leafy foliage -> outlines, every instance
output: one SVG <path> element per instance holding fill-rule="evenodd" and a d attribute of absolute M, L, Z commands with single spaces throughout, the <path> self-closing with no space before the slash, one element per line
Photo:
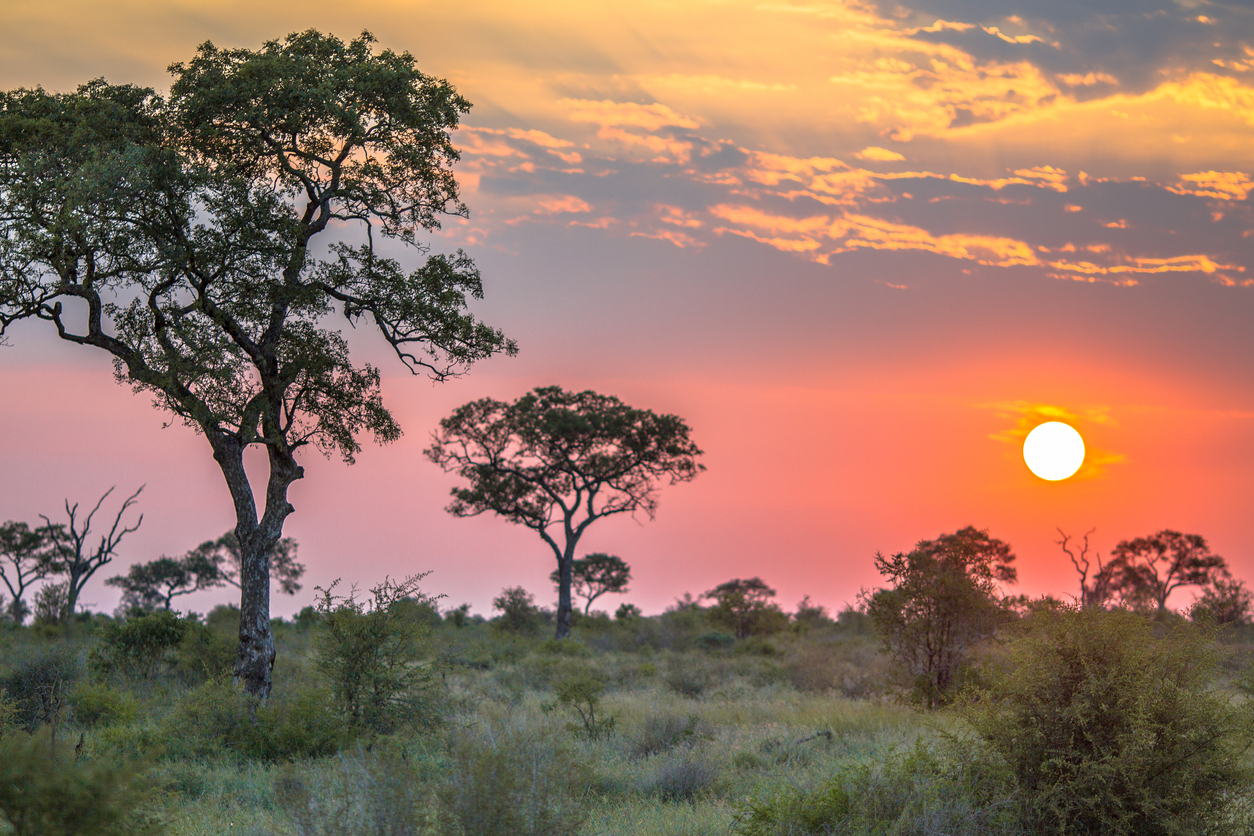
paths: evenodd
<path fill-rule="evenodd" d="M 991 635 L 1007 614 L 998 601 L 996 583 L 1015 581 L 1014 558 L 1008 545 L 971 526 L 930 541 L 921 541 L 910 554 L 876 555 L 876 568 L 889 580 L 893 587 L 876 591 L 867 599 L 867 611 L 891 653 L 916 680 L 916 686 L 930 708 L 947 698 L 957 671 L 973 644 Z"/>
<path fill-rule="evenodd" d="M 695 460 L 702 452 L 689 438 L 690 428 L 678 417 L 629 407 L 616 398 L 589 391 L 574 393 L 555 387 L 540 387 L 510 403 L 485 398 L 464 405 L 442 421 L 426 454 L 431 461 L 466 480 L 467 486 L 453 488 L 448 511 L 456 516 L 473 516 L 490 512 L 536 531 L 551 548 L 558 563 L 557 638 L 568 636 L 572 622 L 571 596 L 574 555 L 579 539 L 594 521 L 615 514 L 644 512 L 651 520 L 656 511 L 659 481 L 675 484 L 692 480 L 705 468 Z"/>
<path fill-rule="evenodd" d="M 1225 832 L 1229 802 L 1252 778 L 1244 753 L 1254 738 L 1254 711 L 1210 687 L 1220 657 L 1210 634 L 1181 622 L 1158 626 L 1134 613 L 1087 608 L 1036 613 L 1026 620 L 1026 635 L 1011 643 L 988 692 L 967 705 L 964 711 L 992 761 L 1009 766 L 1030 832 L 1046 834 L 1099 833 L 1115 836 Z"/>
<path fill-rule="evenodd" d="M 100 642 L 91 654 L 91 667 L 106 675 L 119 674 L 126 677 L 141 679 L 151 679 L 157 676 L 163 662 L 173 661 L 171 657 L 184 638 L 188 630 L 187 623 L 169 610 L 159 610 L 152 612 L 136 611 L 130 617 L 104 622 L 98 630 Z"/>
<path fill-rule="evenodd" d="M 1165 612 L 1167 599 L 1174 590 L 1182 586 L 1205 586 L 1228 574 L 1226 562 L 1222 557 L 1212 554 L 1203 536 L 1164 529 L 1151 536 L 1122 541 L 1112 550 L 1112 559 L 1104 570 L 1109 574 L 1122 602 L 1128 606 Z"/>
<path fill-rule="evenodd" d="M 22 624 L 30 610 L 24 599 L 24 594 L 31 584 L 46 577 L 52 571 L 51 558 L 52 540 L 48 528 L 31 529 L 26 522 L 7 521 L 0 528 L 0 578 L 5 584 L 11 595 L 7 615 L 15 624 Z"/>
<path fill-rule="evenodd" d="M 606 689 L 606 680 L 591 671 L 583 670 L 556 683 L 556 705 L 564 707 L 574 712 L 580 721 L 578 725 L 571 724 L 568 728 L 592 740 L 598 740 L 613 733 L 616 723 L 614 716 L 598 718 L 597 712 L 601 705 L 600 698 Z"/>
<path fill-rule="evenodd" d="M 619 557 L 602 553 L 593 553 L 572 561 L 571 578 L 571 592 L 586 600 L 584 615 L 589 614 L 592 603 L 599 597 L 607 593 L 628 593 L 627 585 L 631 579 L 631 573 L 629 565 Z M 553 570 L 549 579 L 555 584 L 560 586 L 561 576 L 560 570 Z"/>
<path fill-rule="evenodd" d="M 714 601 L 707 613 L 714 622 L 733 630 L 737 638 L 743 639 L 755 634 L 776 632 L 787 626 L 787 618 L 776 603 L 770 600 L 777 593 L 759 578 L 755 577 L 747 580 L 735 579 L 724 583 L 705 593 L 703 597 Z"/>
<path fill-rule="evenodd" d="M 536 633 L 539 608 L 535 605 L 533 596 L 522 587 L 511 587 L 503 590 L 499 596 L 493 599 L 493 608 L 502 614 L 498 625 L 503 629 L 518 633 Z"/>
<path fill-rule="evenodd" d="M 425 629 L 422 622 L 406 615 L 406 604 L 413 600 L 433 605 L 439 596 L 424 596 L 419 590 L 419 583 L 428 573 L 421 573 L 397 582 L 386 579 L 372 589 L 369 602 L 357 601 L 354 589 L 347 597 L 333 596 L 334 582 L 329 589 L 319 589 L 318 613 L 323 617 L 315 638 L 315 662 L 330 684 L 337 709 L 351 729 L 387 734 L 406 722 L 421 725 L 434 723 L 437 718 L 432 706 L 433 673 L 425 657 L 421 639 Z"/>

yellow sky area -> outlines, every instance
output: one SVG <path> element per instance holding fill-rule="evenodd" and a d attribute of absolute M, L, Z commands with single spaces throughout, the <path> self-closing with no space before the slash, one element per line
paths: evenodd
<path fill-rule="evenodd" d="M 757 150 L 807 156 L 851 156 L 861 149 L 881 148 L 880 162 L 897 153 L 921 163 L 958 157 L 962 175 L 991 178 L 1015 168 L 1074 165 L 1066 153 L 1110 155 L 1110 166 L 1125 167 L 1168 160 L 1183 167 L 1173 173 L 1249 168 L 1254 159 L 1248 128 L 1254 124 L 1254 81 L 1201 72 L 1183 75 L 1165 68 L 1164 83 L 1147 93 L 1076 102 L 1069 90 L 1117 83 L 1112 75 L 1083 71 L 1049 74 L 1025 60 L 984 60 L 952 45 L 924 41 L 920 32 L 950 29 L 1025 45 L 1041 36 L 955 20 L 912 29 L 854 0 L 822 3 L 700 2 L 678 4 L 653 0 L 607 4 L 468 2 L 453 4 L 386 0 L 348 7 L 318 0 L 300 6 L 226 0 L 132 0 L 88 5 L 72 0 L 8 0 L 0 43 L 0 76 L 8 85 L 41 81 L 55 88 L 104 73 L 113 77 L 162 85 L 166 63 L 186 58 L 195 43 L 210 37 L 220 44 L 256 46 L 262 39 L 313 26 L 350 36 L 369 26 L 386 46 L 414 51 L 425 70 L 451 78 L 471 99 L 520 130 L 541 130 L 567 141 L 601 140 L 660 157 L 683 157 L 680 142 L 656 135 L 657 127 L 692 129 Z M 638 121 L 607 123 L 614 105 L 635 105 Z M 910 142 L 931 137 L 952 148 Z M 996 155 L 969 152 L 994 146 Z"/>
<path fill-rule="evenodd" d="M 1094 479 L 1103 474 L 1109 466 L 1119 464 L 1127 459 L 1128 455 L 1099 447 L 1095 442 L 1096 428 L 1118 429 L 1118 422 L 1110 415 L 1111 409 L 1107 406 L 1089 406 L 1074 410 L 1053 404 L 1016 401 L 981 405 L 981 409 L 994 411 L 999 420 L 1005 422 L 1004 427 L 989 435 L 990 439 L 1007 444 L 1007 454 L 1012 457 L 1020 457 L 1024 441 L 1033 428 L 1045 422 L 1056 421 L 1068 424 L 1079 432 L 1085 443 L 1085 456 L 1082 466 L 1071 478 L 1078 480 Z"/>

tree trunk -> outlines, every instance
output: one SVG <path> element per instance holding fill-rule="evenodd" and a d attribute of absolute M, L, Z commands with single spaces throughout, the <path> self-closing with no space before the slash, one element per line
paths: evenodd
<path fill-rule="evenodd" d="M 240 549 L 240 567 L 239 584 L 241 591 L 238 653 L 234 674 L 236 682 L 242 682 L 247 692 L 264 700 L 269 697 L 275 652 L 270 622 L 270 591 L 269 552 L 281 538 L 283 521 L 294 509 L 286 500 L 287 489 L 295 481 L 303 477 L 303 472 L 289 452 L 267 446 L 270 469 L 264 514 L 258 519 L 254 495 L 242 462 L 244 447 L 235 436 L 226 433 L 206 431 L 231 493 L 236 513 L 235 533 Z"/>
<path fill-rule="evenodd" d="M 571 592 L 573 569 L 574 544 L 570 544 L 559 559 L 559 577 L 558 604 L 556 616 L 556 639 L 563 639 L 570 636 L 573 620 L 572 597 Z"/>

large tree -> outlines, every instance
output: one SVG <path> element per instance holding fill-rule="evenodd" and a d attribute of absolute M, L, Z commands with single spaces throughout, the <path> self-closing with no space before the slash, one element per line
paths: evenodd
<path fill-rule="evenodd" d="M 1152 535 L 1119 542 L 1112 551 L 1111 559 L 1106 568 L 1112 576 L 1123 603 L 1136 608 L 1153 609 L 1160 613 L 1165 612 L 1167 599 L 1174 590 L 1182 586 L 1208 586 L 1228 576 L 1229 570 L 1223 557 L 1213 554 L 1203 536 L 1164 529 Z"/>
<path fill-rule="evenodd" d="M 466 404 L 441 421 L 426 454 L 430 460 L 467 481 L 467 486 L 453 488 L 449 512 L 461 518 L 490 512 L 536 531 L 555 554 L 559 576 L 556 638 L 569 636 L 572 620 L 571 592 L 574 557 L 579 540 L 593 521 L 615 514 L 644 512 L 651 520 L 656 512 L 659 483 L 689 482 L 705 468 L 695 460 L 702 452 L 689 438 L 690 429 L 681 418 L 630 407 L 616 398 L 589 391 L 574 393 L 555 387 L 540 387 L 510 403 L 485 398 Z"/>
<path fill-rule="evenodd" d="M 445 81 L 422 74 L 409 53 L 376 52 L 369 32 L 347 43 L 309 30 L 252 50 L 201 45 L 192 61 L 171 65 L 174 81 L 167 98 L 143 88 L 93 81 L 68 94 L 22 89 L 0 94 L 0 334 L 20 320 L 45 320 L 61 339 L 109 352 L 119 380 L 154 396 L 158 405 L 205 436 L 230 490 L 241 557 L 241 613 L 236 676 L 252 694 L 268 696 L 273 663 L 267 554 L 282 537 L 290 486 L 305 474 L 296 456 L 307 445 L 351 463 L 365 431 L 381 442 L 397 439 L 401 430 L 381 401 L 378 369 L 350 361 L 348 343 L 334 326 L 337 314 L 350 324 L 371 321 L 406 367 L 441 379 L 514 344 L 467 313 L 467 297 L 481 297 L 481 277 L 467 255 L 431 255 L 410 272 L 375 248 L 384 237 L 418 248 L 416 233 L 437 229 L 441 214 L 465 214 L 450 165 L 459 158 L 449 135 L 470 105 Z M 251 446 L 264 448 L 268 462 L 261 507 L 243 462 Z"/>

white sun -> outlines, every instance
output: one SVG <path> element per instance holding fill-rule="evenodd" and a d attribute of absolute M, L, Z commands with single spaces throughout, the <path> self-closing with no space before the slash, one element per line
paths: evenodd
<path fill-rule="evenodd" d="M 1052 421 L 1041 424 L 1032 430 L 1025 439 L 1023 450 L 1024 459 L 1029 469 L 1040 478 L 1051 481 L 1063 480 L 1073 475 L 1083 463 L 1085 455 L 1085 446 L 1080 434 L 1072 427 L 1062 422 Z"/>

